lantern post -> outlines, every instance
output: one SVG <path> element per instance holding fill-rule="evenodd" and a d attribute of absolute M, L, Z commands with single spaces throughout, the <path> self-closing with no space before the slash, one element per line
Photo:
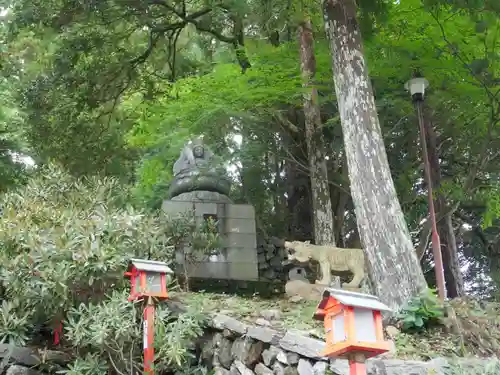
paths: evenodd
<path fill-rule="evenodd" d="M 324 321 L 326 347 L 321 356 L 326 357 L 347 359 L 349 363 L 350 375 L 366 375 L 366 359 L 370 358 L 389 351 L 392 346 L 390 342 L 383 339 L 382 312 L 392 311 L 374 296 L 366 294 L 328 288 L 323 292 L 323 297 L 317 308 L 314 319 Z"/>
<path fill-rule="evenodd" d="M 143 325 L 144 369 L 144 374 L 149 375 L 154 375 L 154 363 L 155 359 L 154 350 L 154 330 L 155 308 L 155 300 L 164 300 L 168 299 L 167 285 L 169 281 L 169 275 L 174 273 L 164 262 L 136 259 L 131 259 L 128 271 L 123 275 L 130 278 L 131 291 L 127 301 L 135 301 L 141 299 L 145 301 Z"/>
<path fill-rule="evenodd" d="M 428 153 L 423 114 L 423 104 L 425 92 L 430 83 L 423 77 L 416 77 L 405 83 L 405 88 L 410 92 L 417 114 L 419 125 L 420 140 L 422 151 L 422 155 L 425 177 L 427 188 L 429 217 L 432 225 L 432 247 L 435 266 L 436 282 L 438 290 L 438 294 L 441 301 L 444 301 L 446 297 L 446 290 L 444 273 L 441 247 L 439 234 L 437 230 L 437 224 L 433 196 L 433 190 Z"/>

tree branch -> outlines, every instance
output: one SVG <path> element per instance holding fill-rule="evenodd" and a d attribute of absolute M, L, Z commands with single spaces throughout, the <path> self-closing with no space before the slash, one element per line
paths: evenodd
<path fill-rule="evenodd" d="M 183 11 L 179 11 L 165 0 L 146 0 L 151 5 L 158 5 L 168 10 L 173 13 L 184 22 L 192 24 L 198 31 L 207 33 L 212 35 L 220 41 L 230 44 L 235 48 L 236 56 L 243 73 L 252 66 L 251 65 L 246 54 L 242 49 L 244 46 L 244 41 L 243 26 L 240 18 L 233 13 L 230 17 L 233 23 L 234 36 L 227 36 L 216 30 L 208 26 L 202 24 L 198 19 L 199 18 L 214 11 L 212 7 L 206 8 L 188 15 L 186 13 L 183 7 Z M 228 10 L 228 8 L 221 3 L 218 7 Z"/>

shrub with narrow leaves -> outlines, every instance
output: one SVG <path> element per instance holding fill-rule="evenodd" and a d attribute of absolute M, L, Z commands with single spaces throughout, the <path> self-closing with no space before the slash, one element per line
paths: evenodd
<path fill-rule="evenodd" d="M 141 356 L 141 314 L 137 313 L 138 307 L 126 301 L 128 282 L 122 277 L 130 258 L 148 258 L 169 262 L 173 259 L 172 247 L 193 233 L 200 232 L 188 219 L 171 220 L 161 216 L 136 210 L 123 204 L 125 193 L 116 180 L 95 178 L 77 179 L 50 165 L 41 171 L 22 188 L 4 195 L 0 202 L 3 212 L 0 222 L 0 279 L 4 300 L 0 314 L 0 342 L 10 342 L 21 345 L 29 343 L 37 327 L 47 325 L 52 327 L 60 321 L 64 321 L 66 343 L 72 345 L 79 356 L 69 373 L 97 374 L 112 366 L 125 373 L 132 373 Z M 200 333 L 198 315 L 189 313 L 175 321 L 160 307 L 157 328 L 161 334 L 157 344 L 161 357 L 160 366 L 180 366 L 188 354 L 186 342 Z"/>

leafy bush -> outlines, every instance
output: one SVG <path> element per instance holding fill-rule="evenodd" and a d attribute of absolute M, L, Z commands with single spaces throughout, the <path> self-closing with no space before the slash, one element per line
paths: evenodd
<path fill-rule="evenodd" d="M 451 362 L 449 368 L 445 370 L 445 375 L 496 375 L 500 373 L 500 361 L 497 359 L 491 359 L 475 366 L 464 366 L 463 364 L 455 363 Z"/>
<path fill-rule="evenodd" d="M 412 299 L 408 303 L 396 316 L 400 326 L 403 331 L 420 331 L 438 323 L 444 316 L 444 307 L 436 295 L 434 290 L 428 289 Z"/>
<path fill-rule="evenodd" d="M 173 258 L 172 248 L 178 243 L 203 230 L 188 220 L 171 220 L 163 216 L 139 211 L 124 205 L 125 192 L 116 180 L 92 178 L 76 179 L 59 169 L 49 166 L 41 171 L 24 186 L 1 197 L 0 204 L 4 211 L 0 220 L 0 282 L 3 288 L 3 303 L 0 312 L 0 342 L 9 342 L 21 345 L 29 344 L 41 326 L 53 327 L 62 320 L 65 329 L 64 344 L 71 344 L 78 356 L 67 374 L 104 374 L 110 368 L 120 369 L 121 373 L 133 373 L 141 362 L 142 350 L 141 313 L 139 307 L 127 301 L 128 281 L 122 276 L 131 257 L 148 258 L 170 262 Z M 199 315 L 188 312 L 174 321 L 166 309 L 160 306 L 157 313 L 157 349 L 159 367 L 180 366 L 188 357 L 188 342 L 201 332 Z"/>

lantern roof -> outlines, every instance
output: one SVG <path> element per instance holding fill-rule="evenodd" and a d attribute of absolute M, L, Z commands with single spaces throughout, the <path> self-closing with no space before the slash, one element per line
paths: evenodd
<path fill-rule="evenodd" d="M 392 311 L 388 306 L 384 304 L 375 296 L 368 294 L 353 292 L 343 290 L 328 288 L 324 290 L 322 302 L 318 305 L 318 309 L 323 309 L 326 305 L 330 296 L 340 303 L 347 306 L 363 308 L 380 311 L 385 311 L 389 312 Z"/>
<path fill-rule="evenodd" d="M 167 263 L 159 261 L 155 261 L 142 259 L 134 259 L 134 258 L 130 260 L 131 263 L 137 270 L 142 271 L 160 273 L 173 274 L 174 272 L 168 267 Z"/>

